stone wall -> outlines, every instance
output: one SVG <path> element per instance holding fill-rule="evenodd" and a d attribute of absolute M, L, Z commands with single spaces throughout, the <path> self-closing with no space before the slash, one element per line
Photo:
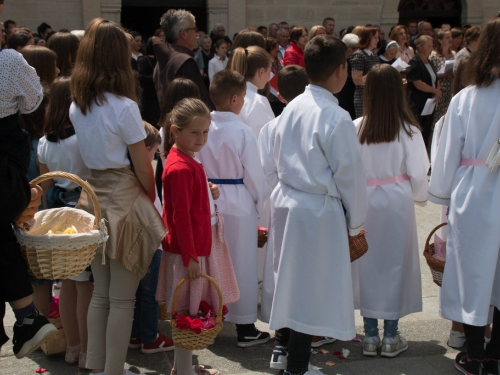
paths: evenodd
<path fill-rule="evenodd" d="M 227 34 L 232 37 L 234 33 L 250 25 L 257 26 L 264 25 L 285 20 L 292 24 L 301 24 L 309 28 L 316 24 L 320 24 L 325 17 L 330 16 L 336 19 L 336 32 L 351 25 L 365 24 L 369 23 L 382 25 L 386 32 L 397 23 L 399 15 L 397 11 L 400 0 L 212 0 L 207 0 L 207 11 L 209 30 L 218 22 L 223 23 L 227 28 Z M 62 28 L 73 29 L 82 29 L 94 18 L 99 16 L 115 21 L 120 22 L 121 0 L 7 0 L 4 9 L 2 20 L 13 19 L 20 25 L 28 26 L 34 31 L 41 22 L 46 22 L 51 25 L 57 30 Z M 463 0 L 463 22 L 479 26 L 484 25 L 500 11 L 500 0 Z"/>

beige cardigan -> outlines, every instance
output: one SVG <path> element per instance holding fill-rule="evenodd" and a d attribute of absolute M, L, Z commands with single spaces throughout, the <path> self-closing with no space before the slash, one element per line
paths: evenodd
<path fill-rule="evenodd" d="M 161 218 L 153 204 L 147 196 L 134 173 L 129 167 L 119 169 L 91 170 L 91 175 L 87 181 L 92 187 L 98 198 L 101 208 L 102 217 L 106 220 L 109 236 L 105 250 L 106 255 L 116 260 L 126 269 L 132 272 L 142 279 L 146 274 L 154 253 L 160 246 L 162 240 L 165 236 L 167 231 Z M 93 205 L 86 193 L 82 191 L 77 207 L 93 214 Z M 102 255 L 102 247 L 96 251 Z"/>

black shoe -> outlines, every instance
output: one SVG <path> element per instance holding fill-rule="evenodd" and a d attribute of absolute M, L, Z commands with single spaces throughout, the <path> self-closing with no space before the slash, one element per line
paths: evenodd
<path fill-rule="evenodd" d="M 492 359 L 488 360 L 487 360 L 485 367 L 488 375 L 499 375 L 500 371 L 500 361 Z"/>
<path fill-rule="evenodd" d="M 476 360 L 470 360 L 468 357 L 466 352 L 460 352 L 456 357 L 455 361 L 455 365 L 456 369 L 466 375 L 487 375 L 487 373 L 483 363 Z"/>
<path fill-rule="evenodd" d="M 253 331 L 248 333 L 243 336 L 238 335 L 238 339 L 237 346 L 240 347 L 244 348 L 264 343 L 268 342 L 270 339 L 270 334 L 266 332 L 262 332 L 258 330 L 258 329 L 254 327 Z"/>
<path fill-rule="evenodd" d="M 13 340 L 13 350 L 16 357 L 20 359 L 30 354 L 34 351 L 39 348 L 41 344 L 47 340 L 53 335 L 57 333 L 57 328 L 35 309 L 32 313 L 25 318 L 22 325 L 14 324 L 13 330 L 14 334 Z"/>

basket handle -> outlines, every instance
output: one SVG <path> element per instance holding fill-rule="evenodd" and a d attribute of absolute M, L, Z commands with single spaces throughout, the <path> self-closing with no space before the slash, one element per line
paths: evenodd
<path fill-rule="evenodd" d="M 95 229 L 99 229 L 99 223 L 101 220 L 101 209 L 96 195 L 93 190 L 88 183 L 76 175 L 65 172 L 56 171 L 54 172 L 49 172 L 37 177 L 30 182 L 30 187 L 32 188 L 42 182 L 55 178 L 59 178 L 68 180 L 77 184 L 88 194 L 93 203 L 95 217 L 94 226 Z"/>
<path fill-rule="evenodd" d="M 215 287 L 218 294 L 219 302 L 219 308 L 216 319 L 216 324 L 222 324 L 223 300 L 222 293 L 219 286 L 213 278 L 205 274 L 201 274 L 200 277 L 207 279 Z M 181 288 L 189 279 L 184 277 L 178 284 L 176 288 L 174 293 L 173 300 L 172 311 L 175 312 L 177 307 L 177 297 L 179 293 Z"/>
<path fill-rule="evenodd" d="M 432 237 L 437 230 L 444 226 L 448 224 L 449 223 L 445 222 L 438 225 L 432 230 L 428 236 L 425 245 L 426 250 L 429 246 L 429 243 Z"/>

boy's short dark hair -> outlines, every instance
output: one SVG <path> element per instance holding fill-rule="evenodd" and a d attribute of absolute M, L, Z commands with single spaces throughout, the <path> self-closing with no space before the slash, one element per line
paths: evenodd
<path fill-rule="evenodd" d="M 308 42 L 305 48 L 304 55 L 305 68 L 309 79 L 313 82 L 326 82 L 338 67 L 346 64 L 346 50 L 347 48 L 343 42 L 336 37 L 325 35 L 319 35 Z"/>
<path fill-rule="evenodd" d="M 305 88 L 309 83 L 309 79 L 305 70 L 305 69 L 300 66 L 296 65 L 289 65 L 281 69 L 278 73 L 277 80 L 278 90 L 281 96 L 288 102 L 292 100 L 296 97 L 304 92 Z"/>
<path fill-rule="evenodd" d="M 145 128 L 146 133 L 146 137 L 144 141 L 147 148 L 148 147 L 153 147 L 157 145 L 161 144 L 161 137 L 160 133 L 157 129 L 147 122 L 143 120 L 143 124 Z"/>
<path fill-rule="evenodd" d="M 224 69 L 214 75 L 210 83 L 209 91 L 211 100 L 217 108 L 218 107 L 230 99 L 234 95 L 238 95 L 245 91 L 246 87 L 245 77 L 236 71 L 231 69 Z"/>

